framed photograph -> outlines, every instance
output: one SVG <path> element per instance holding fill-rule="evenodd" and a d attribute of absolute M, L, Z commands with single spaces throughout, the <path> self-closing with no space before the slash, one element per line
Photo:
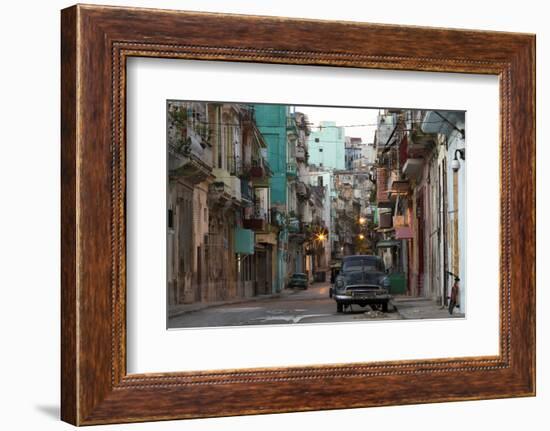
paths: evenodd
<path fill-rule="evenodd" d="M 62 54 L 62 350 L 61 417 L 71 424 L 84 425 L 529 396 L 535 395 L 535 36 L 523 34 L 81 5 L 62 10 L 61 42 Z"/>

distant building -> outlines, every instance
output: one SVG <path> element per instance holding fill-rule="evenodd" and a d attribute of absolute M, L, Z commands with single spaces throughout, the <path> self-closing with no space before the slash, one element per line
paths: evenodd
<path fill-rule="evenodd" d="M 307 241 L 306 232 L 312 221 L 311 189 L 306 182 L 308 178 L 308 151 L 307 140 L 311 131 L 308 122 L 307 116 L 300 112 L 291 112 L 287 120 L 287 134 L 289 149 L 287 160 L 288 224 L 289 231 L 287 277 L 295 273 L 305 273 L 311 276 L 311 271 L 306 258 L 306 245 Z"/>
<path fill-rule="evenodd" d="M 359 137 L 351 137 L 345 136 L 345 169 L 349 170 L 353 169 L 357 162 L 362 158 L 363 146 L 362 139 Z"/>
<path fill-rule="evenodd" d="M 333 194 L 333 189 L 332 172 L 325 170 L 318 170 L 314 166 L 310 166 L 308 175 L 309 181 L 309 186 L 312 191 L 312 221 L 311 225 L 314 231 L 319 232 L 326 232 L 325 239 L 321 242 L 317 244 L 317 255 L 312 263 L 314 270 L 327 270 L 330 262 L 333 238 L 331 206 L 331 198 Z"/>
<path fill-rule="evenodd" d="M 309 151 L 309 164 L 314 165 L 321 169 L 345 169 L 345 131 L 343 127 L 338 127 L 334 121 L 322 121 L 318 130 L 311 132 L 308 143 Z"/>
<path fill-rule="evenodd" d="M 376 148 L 374 144 L 375 143 L 367 143 L 369 144 L 364 144 L 362 150 L 362 161 L 363 159 L 366 164 L 371 164 L 375 163 L 376 159 Z"/>

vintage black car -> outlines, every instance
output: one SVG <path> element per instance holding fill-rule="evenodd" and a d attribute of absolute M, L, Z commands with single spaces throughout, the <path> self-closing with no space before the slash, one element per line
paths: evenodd
<path fill-rule="evenodd" d="M 343 312 L 345 307 L 354 304 L 361 306 L 371 305 L 380 306 L 383 312 L 388 312 L 388 304 L 391 298 L 389 291 L 390 283 L 382 260 L 379 256 L 365 255 L 352 255 L 343 258 L 341 269 L 335 280 L 334 285 L 331 289 L 331 296 L 335 299 L 337 306 L 337 312 Z"/>

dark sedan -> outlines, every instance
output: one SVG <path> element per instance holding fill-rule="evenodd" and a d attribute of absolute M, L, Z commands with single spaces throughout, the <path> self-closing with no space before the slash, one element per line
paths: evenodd
<path fill-rule="evenodd" d="M 387 276 L 382 259 L 377 256 L 363 255 L 344 256 L 340 273 L 337 275 L 333 289 L 331 293 L 337 304 L 337 312 L 343 312 L 345 306 L 350 306 L 356 304 L 362 307 L 369 305 L 380 306 L 385 313 L 388 309 L 388 304 L 391 298 L 389 292 L 390 282 Z"/>
<path fill-rule="evenodd" d="M 308 285 L 308 282 L 307 275 L 303 273 L 294 273 L 290 278 L 287 285 L 288 288 L 300 288 L 307 289 Z"/>

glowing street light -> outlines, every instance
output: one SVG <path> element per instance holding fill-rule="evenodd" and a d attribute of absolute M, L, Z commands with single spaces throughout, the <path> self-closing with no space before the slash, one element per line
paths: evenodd
<path fill-rule="evenodd" d="M 317 240 L 320 241 L 324 241 L 326 237 L 323 233 L 319 233 L 317 236 Z"/>
<path fill-rule="evenodd" d="M 364 217 L 359 217 L 359 220 L 358 221 L 360 225 L 361 225 L 365 224 L 366 220 Z"/>
<path fill-rule="evenodd" d="M 360 235 L 358 236 L 359 240 L 362 240 L 366 237 L 362 234 L 358 234 Z"/>

